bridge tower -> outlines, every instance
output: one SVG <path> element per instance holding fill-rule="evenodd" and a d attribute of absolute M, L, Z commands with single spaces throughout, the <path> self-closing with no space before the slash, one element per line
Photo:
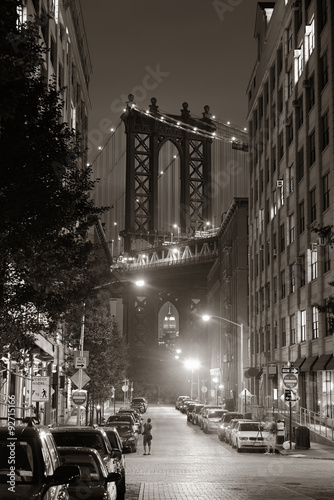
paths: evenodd
<path fill-rule="evenodd" d="M 191 118 L 187 103 L 183 103 L 180 115 L 160 114 L 156 98 L 152 98 L 148 113 L 139 110 L 133 101 L 133 96 L 129 95 L 126 111 L 122 115 L 126 136 L 126 180 L 125 227 L 123 233 L 125 255 L 137 257 L 145 244 L 151 253 L 165 255 L 167 249 L 185 240 L 189 241 L 197 235 L 203 233 L 212 214 L 209 183 L 211 168 L 211 147 L 216 129 L 211 119 L 209 107 L 205 106 L 202 119 Z M 177 366 L 168 347 L 159 345 L 159 322 L 164 315 L 165 304 L 172 304 L 177 311 L 180 348 L 190 356 L 200 355 L 204 364 L 203 334 L 204 328 L 201 324 L 200 315 L 205 309 L 206 302 L 207 276 L 216 256 L 212 249 L 216 248 L 216 236 L 211 236 L 208 240 L 194 243 L 194 253 L 201 253 L 200 248 L 209 248 L 209 258 L 185 259 L 185 264 L 174 265 L 143 265 L 141 269 L 127 272 L 126 283 L 122 292 L 124 313 L 123 328 L 129 345 L 130 363 L 129 378 L 134 381 L 135 395 L 145 395 L 152 399 L 162 399 L 176 390 L 190 391 L 184 384 L 181 388 L 180 383 L 185 383 L 187 375 L 181 365 Z M 163 175 L 159 168 L 159 155 L 169 140 L 172 144 L 178 158 L 178 169 L 174 179 L 175 184 L 169 184 L 162 190 Z M 173 216 L 177 221 L 177 234 L 167 244 L 164 239 L 170 232 L 167 219 Z M 168 204 L 167 197 L 176 194 L 170 214 L 160 215 Z M 130 283 L 141 277 L 148 284 L 139 290 Z M 176 165 L 170 164 L 170 170 Z"/>
<path fill-rule="evenodd" d="M 202 230 L 211 216 L 211 205 L 209 184 L 211 164 L 211 146 L 216 129 L 211 119 L 209 106 L 205 106 L 202 119 L 191 118 L 187 103 L 183 103 L 180 116 L 160 114 L 156 99 L 152 97 L 149 112 L 145 113 L 137 109 L 130 93 L 126 110 L 122 116 L 127 137 L 126 152 L 126 193 L 125 228 L 123 232 L 125 252 L 129 252 L 136 247 L 136 239 L 152 241 L 158 233 L 164 233 L 159 214 L 165 201 L 158 185 L 162 174 L 159 170 L 159 153 L 164 145 L 169 141 L 176 147 L 180 159 L 179 178 L 180 185 L 177 190 L 177 212 L 176 217 L 180 233 L 190 234 Z"/>

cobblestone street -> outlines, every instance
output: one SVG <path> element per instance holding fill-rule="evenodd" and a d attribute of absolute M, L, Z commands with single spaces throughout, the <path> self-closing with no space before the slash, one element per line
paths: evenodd
<path fill-rule="evenodd" d="M 153 426 L 152 455 L 144 456 L 140 436 L 137 453 L 126 455 L 127 469 L 127 500 L 186 500 L 193 499 L 208 500 L 231 499 L 237 500 L 252 499 L 269 499 L 302 500 L 306 499 L 327 500 L 334 498 L 333 460 L 316 460 L 276 454 L 271 456 L 265 455 L 261 452 L 239 454 L 228 445 L 220 442 L 215 434 L 206 435 L 196 426 L 186 421 L 186 416 L 171 407 L 157 407 L 150 407 L 143 419 L 151 417 Z"/>

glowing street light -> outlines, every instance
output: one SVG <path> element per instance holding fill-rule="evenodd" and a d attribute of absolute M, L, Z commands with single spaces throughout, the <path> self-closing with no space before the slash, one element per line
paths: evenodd
<path fill-rule="evenodd" d="M 194 371 L 199 369 L 201 365 L 200 366 L 200 361 L 197 359 L 189 358 L 185 360 L 184 365 L 186 369 L 191 370 L 191 383 L 190 394 L 191 400 L 193 397 L 193 379 Z M 198 387 L 199 385 L 199 375 L 198 377 Z"/>

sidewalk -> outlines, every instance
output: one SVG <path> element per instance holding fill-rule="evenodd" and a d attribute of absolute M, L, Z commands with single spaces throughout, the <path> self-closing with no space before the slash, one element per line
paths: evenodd
<path fill-rule="evenodd" d="M 278 450 L 280 454 L 288 457 L 299 458 L 305 458 L 323 460 L 334 460 L 334 446 L 329 446 L 321 444 L 314 442 L 310 442 L 310 448 L 305 450 L 301 449 L 284 450 L 281 445 L 276 445 L 276 450 Z"/>

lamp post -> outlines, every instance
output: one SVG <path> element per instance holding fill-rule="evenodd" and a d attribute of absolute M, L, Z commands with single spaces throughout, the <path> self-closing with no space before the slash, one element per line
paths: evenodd
<path fill-rule="evenodd" d="M 200 367 L 200 363 L 198 359 L 186 359 L 184 363 L 185 368 L 190 369 L 191 371 L 191 381 L 190 394 L 190 398 L 193 399 L 193 380 L 194 370 L 198 370 Z M 199 373 L 198 375 L 198 386 L 197 390 L 198 394 L 197 393 L 197 398 L 199 398 Z"/>
<path fill-rule="evenodd" d="M 208 315 L 206 314 L 202 316 L 203 321 L 208 321 L 212 318 L 214 318 L 222 320 L 232 324 L 239 327 L 240 329 L 240 386 L 242 385 L 243 375 L 243 325 L 241 322 L 240 324 L 223 317 L 215 315 Z M 242 389 L 242 387 L 239 388 Z"/>

